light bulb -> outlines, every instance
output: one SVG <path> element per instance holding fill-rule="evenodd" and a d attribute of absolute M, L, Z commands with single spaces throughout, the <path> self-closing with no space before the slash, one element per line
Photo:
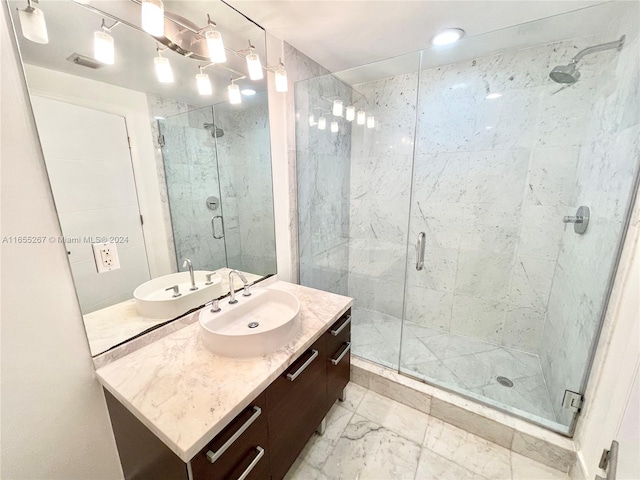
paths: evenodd
<path fill-rule="evenodd" d="M 155 37 L 160 37 L 164 36 L 164 6 L 161 0 L 142 0 L 141 7 L 141 23 L 144 31 Z"/>
<path fill-rule="evenodd" d="M 316 125 L 315 118 L 313 114 L 310 114 L 309 117 L 309 126 L 313 126 Z"/>
<path fill-rule="evenodd" d="M 450 28 L 442 31 L 435 35 L 431 40 L 432 45 L 439 46 L 449 44 L 457 41 L 461 39 L 465 34 L 464 30 L 456 28 Z"/>
<path fill-rule="evenodd" d="M 500 93 L 494 92 L 496 93 L 489 93 L 486 97 L 486 99 L 496 99 L 501 97 L 503 95 Z"/>
<path fill-rule="evenodd" d="M 375 126 L 375 120 L 373 116 L 369 116 L 368 118 L 367 116 L 367 128 L 374 128 Z"/>
<path fill-rule="evenodd" d="M 36 7 L 29 6 L 23 10 L 19 10 L 20 23 L 23 36 L 27 39 L 36 43 L 43 44 L 48 44 L 48 35 L 44 13 Z"/>
<path fill-rule="evenodd" d="M 164 83 L 172 83 L 174 80 L 172 69 L 170 63 L 168 59 L 164 57 L 159 56 L 154 58 L 154 62 L 155 66 L 156 74 L 159 82 Z"/>
<path fill-rule="evenodd" d="M 345 117 L 347 121 L 353 121 L 355 117 L 355 107 L 353 106 L 347 106 L 346 109 Z"/>
<path fill-rule="evenodd" d="M 321 130 L 325 130 L 326 128 L 326 118 L 323 116 L 321 116 L 318 120 L 318 129 Z"/>
<path fill-rule="evenodd" d="M 335 116 L 342 116 L 343 107 L 343 103 L 342 100 L 334 100 L 333 105 L 332 114 Z"/>
<path fill-rule="evenodd" d="M 228 86 L 229 102 L 232 104 L 240 104 L 241 102 L 241 97 L 240 90 L 238 85 L 232 83 Z"/>
<path fill-rule="evenodd" d="M 200 95 L 212 95 L 212 86 L 210 80 L 209 75 L 202 72 L 196 75 L 196 79 L 198 91 Z"/>
<path fill-rule="evenodd" d="M 241 94 L 245 96 L 252 96 L 256 94 L 256 91 L 252 89 L 248 88 L 245 88 L 240 91 Z"/>
<path fill-rule="evenodd" d="M 207 44 L 209 56 L 212 62 L 217 63 L 223 63 L 227 61 L 225 49 L 222 38 L 221 33 L 217 31 L 209 30 L 205 32 L 205 37 Z"/>
<path fill-rule="evenodd" d="M 275 71 L 275 87 L 277 92 L 284 93 L 288 91 L 288 83 L 286 71 L 284 69 L 280 69 Z"/>
<path fill-rule="evenodd" d="M 364 125 L 365 123 L 366 118 L 366 114 L 364 110 L 359 110 L 357 113 L 357 124 L 360 125 Z"/>
<path fill-rule="evenodd" d="M 332 133 L 336 133 L 339 131 L 339 127 L 338 122 L 332 120 L 330 128 Z"/>
<path fill-rule="evenodd" d="M 263 74 L 262 67 L 260 60 L 259 55 L 255 53 L 251 53 L 247 55 L 246 59 L 249 76 L 251 80 L 259 80 L 263 78 Z"/>
<path fill-rule="evenodd" d="M 114 41 L 113 37 L 104 31 L 96 31 L 94 34 L 94 58 L 98 61 L 104 64 L 114 64 L 114 60 L 115 56 L 114 51 Z"/>

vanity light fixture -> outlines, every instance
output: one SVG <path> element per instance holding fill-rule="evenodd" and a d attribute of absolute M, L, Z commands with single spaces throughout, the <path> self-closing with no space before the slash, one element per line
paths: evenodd
<path fill-rule="evenodd" d="M 375 126 L 375 119 L 373 116 L 372 116 L 367 117 L 366 125 L 367 123 L 367 128 L 374 128 Z"/>
<path fill-rule="evenodd" d="M 355 107 L 353 106 L 347 106 L 346 108 L 345 117 L 347 121 L 353 121 L 355 117 Z"/>
<path fill-rule="evenodd" d="M 497 93 L 491 93 L 487 94 L 486 99 L 496 99 L 502 97 L 502 95 L 503 94 L 495 92 Z"/>
<path fill-rule="evenodd" d="M 286 71 L 283 64 L 281 62 L 280 66 L 282 67 L 274 71 L 275 79 L 275 85 L 276 91 L 280 93 L 284 93 L 288 91 L 288 83 Z"/>
<path fill-rule="evenodd" d="M 359 110 L 357 113 L 357 124 L 360 125 L 364 125 L 365 123 L 366 118 L 366 114 L 364 110 Z"/>
<path fill-rule="evenodd" d="M 144 31 L 155 37 L 160 37 L 164 36 L 164 24 L 165 20 L 164 13 L 164 5 L 162 0 L 141 0 L 141 24 Z"/>
<path fill-rule="evenodd" d="M 318 120 L 318 129 L 321 130 L 325 130 L 326 128 L 326 119 L 324 116 L 320 116 Z"/>
<path fill-rule="evenodd" d="M 234 79 L 231 79 L 231 83 L 228 87 L 229 102 L 232 104 L 241 104 L 242 101 L 239 87 L 238 85 L 234 83 Z"/>
<path fill-rule="evenodd" d="M 157 48 L 158 56 L 154 58 L 154 62 L 157 78 L 160 83 L 174 83 L 174 77 L 172 69 L 168 58 L 162 56 L 163 49 Z"/>
<path fill-rule="evenodd" d="M 343 104 L 342 100 L 333 100 L 333 105 L 332 112 L 333 116 L 336 116 L 341 117 L 343 113 Z"/>
<path fill-rule="evenodd" d="M 461 39 L 465 34 L 464 30 L 457 28 L 448 28 L 437 33 L 431 40 L 431 44 L 435 46 L 440 46 L 450 44 L 455 42 Z"/>
<path fill-rule="evenodd" d="M 212 62 L 217 63 L 224 63 L 227 61 L 225 49 L 221 34 L 219 31 L 211 30 L 206 30 L 204 34 L 206 39 L 209 56 Z M 213 24 L 208 16 L 209 25 Z"/>
<path fill-rule="evenodd" d="M 18 9 L 21 28 L 23 36 L 27 39 L 36 43 L 43 44 L 48 44 L 48 35 L 44 13 L 39 8 L 32 6 L 32 1 L 38 4 L 37 0 L 28 0 L 28 6 L 23 10 Z"/>
<path fill-rule="evenodd" d="M 112 36 L 109 33 L 119 22 L 114 23 L 111 27 L 107 27 L 103 18 L 100 31 L 94 32 L 94 58 L 101 63 L 110 65 L 114 64 L 115 57 L 114 40 Z"/>
<path fill-rule="evenodd" d="M 249 78 L 252 80 L 260 80 L 264 78 L 262 66 L 260 59 L 258 54 L 254 52 L 254 44 L 253 46 L 249 40 L 249 47 L 247 51 L 246 58 L 247 67 L 249 74 Z"/>
<path fill-rule="evenodd" d="M 309 126 L 312 127 L 316 125 L 315 118 L 314 114 L 310 114 L 309 117 Z"/>
<path fill-rule="evenodd" d="M 247 61 L 248 76 L 253 80 L 260 80 L 264 78 L 264 69 L 275 74 L 275 88 L 278 93 L 288 92 L 288 84 L 286 70 L 281 60 L 277 66 L 263 66 L 253 44 L 249 40 L 249 48 L 242 50 L 234 50 L 225 46 L 220 32 L 215 29 L 217 26 L 207 14 L 207 24 L 201 28 L 188 20 L 165 11 L 162 0 L 130 0 L 141 6 L 142 28 L 115 15 L 89 4 L 89 0 L 71 0 L 76 4 L 104 17 L 115 21 L 114 25 L 94 34 L 94 56 L 102 63 L 112 63 L 113 38 L 108 33 L 118 23 L 138 31 L 147 33 L 155 37 L 157 41 L 166 48 L 159 49 L 154 61 L 157 76 L 160 82 L 169 83 L 174 81 L 174 76 L 168 59 L 164 58 L 160 52 L 170 49 L 184 57 L 211 63 L 204 67 L 215 65 L 230 72 L 233 76 L 242 75 L 233 80 L 247 78 L 240 73 L 224 65 L 227 50 Z M 25 38 L 41 43 L 48 43 L 44 14 L 30 4 L 39 0 L 28 0 L 28 7 L 19 13 Z M 209 95 L 204 72 L 200 72 L 196 77 L 196 84 L 200 93 L 204 95 Z M 230 87 L 229 91 L 235 103 L 241 103 L 240 96 L 234 92 L 240 87 Z"/>
<path fill-rule="evenodd" d="M 196 75 L 196 82 L 199 94 L 205 96 L 212 95 L 212 87 L 209 75 L 203 72 L 205 67 L 199 66 L 200 73 Z"/>
<path fill-rule="evenodd" d="M 331 124 L 330 128 L 332 133 L 337 133 L 339 130 L 339 126 L 337 121 L 332 121 Z"/>

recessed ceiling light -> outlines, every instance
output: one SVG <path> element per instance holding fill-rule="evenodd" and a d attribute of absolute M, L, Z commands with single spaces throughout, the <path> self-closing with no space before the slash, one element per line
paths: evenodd
<path fill-rule="evenodd" d="M 439 46 L 449 44 L 457 41 L 461 39 L 465 34 L 464 30 L 456 28 L 451 28 L 443 30 L 434 36 L 431 40 L 432 45 Z"/>
<path fill-rule="evenodd" d="M 489 93 L 486 97 L 486 99 L 496 99 L 501 97 L 503 95 L 500 93 Z"/>
<path fill-rule="evenodd" d="M 241 94 L 245 96 L 251 96 L 256 94 L 256 91 L 252 89 L 247 88 L 241 90 Z"/>

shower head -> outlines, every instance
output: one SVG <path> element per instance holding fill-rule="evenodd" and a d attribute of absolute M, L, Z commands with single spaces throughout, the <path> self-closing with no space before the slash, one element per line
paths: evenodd
<path fill-rule="evenodd" d="M 580 73 L 577 67 L 577 63 L 586 55 L 611 49 L 621 50 L 625 41 L 625 35 L 622 35 L 620 39 L 616 41 L 601 44 L 586 48 L 575 55 L 570 63 L 566 65 L 559 65 L 553 68 L 549 75 L 549 76 L 554 82 L 562 84 L 572 84 L 578 81 L 580 77 Z"/>
<path fill-rule="evenodd" d="M 552 80 L 558 83 L 565 84 L 572 84 L 578 81 L 580 77 L 580 73 L 577 67 L 577 62 L 572 62 L 567 65 L 559 65 L 553 68 L 549 75 Z"/>
<path fill-rule="evenodd" d="M 204 123 L 204 128 L 208 130 L 211 130 L 211 136 L 214 138 L 218 138 L 224 136 L 224 130 L 216 126 L 212 123 Z"/>

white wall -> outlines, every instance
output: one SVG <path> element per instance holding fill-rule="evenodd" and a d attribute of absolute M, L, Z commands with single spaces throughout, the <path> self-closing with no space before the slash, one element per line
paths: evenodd
<path fill-rule="evenodd" d="M 572 474 L 574 478 L 593 478 L 597 474 L 602 474 L 598 468 L 598 463 L 603 449 L 609 448 L 612 440 L 617 439 L 621 441 L 619 462 L 628 465 L 630 461 L 638 461 L 638 452 L 631 450 L 630 432 L 621 429 L 626 409 L 639 408 L 630 403 L 633 382 L 640 367 L 640 300 L 638 296 L 640 289 L 640 198 L 637 198 L 635 211 L 628 231 L 624 249 L 588 386 L 585 393 L 586 403 L 578 424 L 574 439 L 578 450 L 578 463 Z M 640 435 L 640 425 L 626 426 L 635 432 L 636 444 Z"/>
<path fill-rule="evenodd" d="M 96 81 L 31 65 L 24 65 L 30 91 L 38 95 L 122 116 L 126 119 L 129 136 L 131 140 L 131 154 L 141 212 L 144 218 L 143 228 L 151 278 L 171 273 L 176 269 L 170 255 L 173 247 L 166 233 L 171 231 L 163 215 L 161 195 L 154 152 L 154 142 L 151 130 L 150 117 L 146 94 Z"/>
<path fill-rule="evenodd" d="M 119 479 L 122 474 L 101 388 L 95 379 L 89 351 L 64 245 L 46 243 L 37 245 L 2 244 L 1 253 L 1 390 L 1 479 Z M 57 236 L 61 234 L 23 78 L 6 5 L 3 1 L 0 16 L 0 39 L 2 82 L 0 87 L 1 105 L 0 153 L 2 158 L 1 199 L 1 236 L 30 235 Z"/>

